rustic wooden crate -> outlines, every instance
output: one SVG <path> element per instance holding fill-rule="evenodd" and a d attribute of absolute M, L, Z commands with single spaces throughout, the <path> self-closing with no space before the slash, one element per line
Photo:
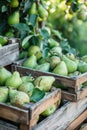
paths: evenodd
<path fill-rule="evenodd" d="M 18 39 L 9 39 L 9 44 L 6 45 L 0 48 L 0 66 L 5 66 L 10 64 L 16 60 L 17 60 L 19 53 L 19 43 Z"/>
<path fill-rule="evenodd" d="M 56 111 L 56 112 L 44 119 L 40 122 L 36 123 L 35 120 L 36 119 L 31 119 L 28 124 L 23 123 L 23 122 L 21 123 L 18 121 L 16 127 L 15 125 L 15 129 L 12 129 L 13 130 L 66 130 L 64 129 L 69 130 L 79 130 L 79 129 L 75 129 L 84 121 L 87 117 L 87 98 L 86 98 L 82 100 L 81 100 L 76 103 L 77 102 L 68 102 L 64 104 L 59 108 Z M 74 127 L 72 128 L 76 128 L 74 129 L 69 129 L 67 128 L 71 128 L 72 125 Z M 19 119 L 23 117 L 22 116 L 20 113 L 21 116 L 19 116 L 20 118 L 17 120 L 21 120 Z M 1 129 L 4 130 L 11 130 L 11 129 Z M 75 126 L 73 125 L 74 123 L 75 125 Z M 77 121 L 79 120 L 80 122 Z M 3 125 L 2 128 L 4 127 Z M 10 126 L 12 126 L 11 124 Z M 14 112 L 15 114 L 15 111 Z"/>
<path fill-rule="evenodd" d="M 76 77 L 71 78 L 57 75 L 50 73 L 37 71 L 32 69 L 29 69 L 25 67 L 21 66 L 21 62 L 19 65 L 19 62 L 16 62 L 13 66 L 12 64 L 12 69 L 14 70 L 18 70 L 18 71 L 23 73 L 25 75 L 31 73 L 32 73 L 32 75 L 40 76 L 43 75 L 50 76 L 54 76 L 56 80 L 56 83 L 60 84 L 67 85 L 67 90 L 62 90 L 62 99 L 64 99 L 72 101 L 77 101 L 87 96 L 87 87 L 81 88 L 80 87 L 81 84 L 87 81 L 87 73 L 85 73 Z M 77 90 L 75 89 L 80 88 Z"/>

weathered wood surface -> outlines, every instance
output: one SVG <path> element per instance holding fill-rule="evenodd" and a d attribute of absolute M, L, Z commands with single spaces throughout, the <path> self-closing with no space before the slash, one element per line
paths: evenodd
<path fill-rule="evenodd" d="M 80 101 L 76 103 L 74 102 L 72 103 L 70 102 L 58 110 L 52 115 L 48 117 L 44 120 L 34 127 L 33 126 L 32 130 L 50 130 L 48 129 L 53 130 L 65 130 L 73 120 L 75 120 L 87 107 L 87 98 L 86 98 L 82 100 L 80 100 Z"/>
<path fill-rule="evenodd" d="M 19 71 L 21 74 L 26 75 L 32 74 L 32 76 L 37 77 L 37 76 L 48 75 L 54 76 L 56 79 L 56 82 L 58 82 L 58 84 L 62 82 L 64 85 L 66 81 L 67 83 L 68 84 L 72 86 L 72 82 L 73 84 L 74 86 L 75 84 L 76 83 L 78 79 L 81 80 L 81 78 L 82 78 L 84 82 L 84 76 L 86 81 L 87 79 L 86 78 L 86 74 L 81 75 L 83 76 L 78 76 L 79 78 L 77 78 L 77 80 L 71 79 L 65 77 L 57 76 L 56 77 L 51 73 L 52 74 L 50 74 L 43 72 L 35 71 L 37 70 L 34 71 L 30 69 L 27 69 L 27 68 L 15 65 L 12 65 L 12 69 L 15 70 Z M 73 85 L 73 89 L 72 87 L 70 88 L 67 89 L 69 90 L 63 90 L 62 93 L 62 99 L 65 99 L 71 101 L 77 101 L 87 96 L 87 87 L 82 88 L 82 90 L 80 87 L 80 90 L 76 91 Z"/>
<path fill-rule="evenodd" d="M 12 63 L 16 60 L 17 60 L 19 53 L 19 42 L 18 44 L 17 40 L 13 39 L 14 40 L 10 40 L 10 44 L 4 46 L 0 48 L 0 66 L 4 66 L 8 65 Z"/>
<path fill-rule="evenodd" d="M 79 126 L 81 125 L 83 121 L 87 118 L 87 110 L 86 110 L 78 117 L 68 126 L 66 130 L 76 130 L 78 127 Z"/>
<path fill-rule="evenodd" d="M 18 130 L 18 127 L 14 125 L 10 124 L 12 123 L 7 123 L 6 121 L 0 120 L 0 130 Z"/>
<path fill-rule="evenodd" d="M 12 106 L 4 104 L 5 103 L 0 103 L 0 117 L 4 119 L 9 119 L 7 120 L 13 121 L 17 123 L 29 124 L 27 123 L 29 123 L 28 120 L 29 122 L 28 111 L 26 110 L 24 110 L 17 107 Z"/>

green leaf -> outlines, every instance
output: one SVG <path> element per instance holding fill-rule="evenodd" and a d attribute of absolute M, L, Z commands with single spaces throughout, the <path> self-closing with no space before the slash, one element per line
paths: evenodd
<path fill-rule="evenodd" d="M 34 14 L 32 14 L 31 16 L 30 14 L 29 21 L 29 25 L 35 26 L 36 24 L 37 19 L 38 15 Z"/>
<path fill-rule="evenodd" d="M 45 92 L 40 90 L 41 89 L 35 88 L 34 89 L 32 95 L 30 98 L 30 101 L 37 102 L 43 98 L 45 96 Z"/>
<path fill-rule="evenodd" d="M 13 27 L 20 31 L 20 32 L 23 31 L 28 31 L 29 33 L 30 29 L 29 26 L 23 23 L 21 23 L 13 25 Z"/>
<path fill-rule="evenodd" d="M 57 30 L 52 30 L 52 33 L 56 36 L 61 40 L 62 40 L 62 38 L 61 33 Z"/>
<path fill-rule="evenodd" d="M 25 37 L 22 42 L 22 47 L 26 46 L 25 45 L 33 35 L 28 35 L 30 36 Z"/>
<path fill-rule="evenodd" d="M 31 0 L 26 0 L 24 7 L 23 13 L 24 12 L 28 11 L 32 4 Z"/>
<path fill-rule="evenodd" d="M 46 29 L 42 29 L 41 28 L 40 33 L 44 39 L 48 39 L 50 37 L 49 33 Z"/>

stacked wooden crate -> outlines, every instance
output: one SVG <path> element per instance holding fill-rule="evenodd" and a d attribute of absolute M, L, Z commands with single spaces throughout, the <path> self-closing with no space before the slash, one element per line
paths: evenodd
<path fill-rule="evenodd" d="M 12 71 L 17 71 L 22 75 L 27 75 L 31 74 L 32 76 L 36 78 L 36 77 L 44 75 L 47 76 L 54 76 L 56 80 L 55 82 L 62 85 L 67 86 L 67 90 L 62 90 L 62 93 L 60 89 L 55 89 L 49 94 L 44 98 L 38 102 L 33 104 L 29 103 L 30 104 L 24 104 L 24 106 L 20 108 L 14 106 L 8 105 L 4 103 L 0 103 L 0 130 L 44 130 L 79 130 L 79 127 L 80 129 L 82 123 L 87 119 L 87 87 L 81 88 L 80 85 L 85 82 L 87 81 L 87 73 L 85 73 L 79 76 L 71 78 L 57 75 L 50 73 L 42 72 L 30 69 L 28 69 L 24 67 L 22 67 L 22 62 L 17 61 L 13 66 L 12 64 Z M 5 66 L 11 64 L 16 59 L 17 59 L 19 52 L 18 47 L 19 45 L 16 39 L 16 44 L 11 40 L 13 43 L 14 44 L 9 44 L 10 47 L 5 47 L 4 45 L 5 50 L 1 52 L 1 49 L 0 51 L 1 55 L 0 66 Z M 37 116 L 38 116 L 51 105 L 61 100 L 62 97 L 62 103 L 60 107 L 56 110 L 56 112 L 49 116 L 45 118 L 44 118 L 38 122 L 37 121 Z M 82 129 L 85 130 L 86 130 L 86 126 Z M 8 48 L 9 48 L 12 47 L 11 50 L 7 49 Z M 15 52 L 15 56 L 13 56 L 14 54 Z M 14 45 L 14 47 L 11 46 Z M 14 48 L 14 52 L 13 50 Z"/>

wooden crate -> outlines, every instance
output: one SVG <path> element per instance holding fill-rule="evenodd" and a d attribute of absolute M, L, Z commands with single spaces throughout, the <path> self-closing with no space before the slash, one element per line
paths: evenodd
<path fill-rule="evenodd" d="M 12 69 L 14 70 L 18 70 L 18 71 L 23 73 L 24 75 L 28 74 L 27 75 L 30 73 L 32 73 L 32 77 L 34 75 L 39 76 L 43 75 L 50 76 L 54 76 L 56 80 L 56 83 L 60 84 L 67 85 L 67 90 L 62 90 L 62 99 L 64 99 L 72 101 L 77 101 L 87 96 L 87 87 L 81 88 L 80 87 L 81 84 L 87 81 L 87 73 L 85 73 L 76 77 L 71 78 L 57 75 L 50 73 L 37 71 L 32 69 L 29 69 L 25 67 L 21 66 L 21 62 L 19 65 L 19 62 L 16 62 L 13 66 L 12 64 Z"/>
<path fill-rule="evenodd" d="M 18 39 L 9 39 L 9 44 L 6 45 L 0 48 L 0 66 L 4 66 L 8 65 L 12 63 L 16 60 L 17 60 L 19 53 L 19 43 Z"/>
<path fill-rule="evenodd" d="M 76 103 L 77 102 L 68 102 L 64 104 L 59 108 L 56 111 L 56 112 L 46 118 L 41 121 L 37 123 L 36 123 L 34 119 L 31 119 L 28 124 L 22 123 L 17 123 L 17 126 L 16 124 L 15 129 L 12 129 L 13 130 L 78 130 L 80 129 L 75 129 L 80 125 L 81 125 L 81 124 L 87 117 L 87 98 L 86 98 L 82 100 L 81 100 Z M 69 126 L 74 126 L 73 128 L 76 128 L 74 129 L 69 129 L 67 128 L 72 128 Z M 11 130 L 11 129 L 1 129 L 4 130 Z M 21 115 L 19 119 L 23 117 Z M 80 123 L 78 121 L 76 120 L 80 120 Z M 72 124 L 75 124 L 75 126 L 74 125 Z"/>

